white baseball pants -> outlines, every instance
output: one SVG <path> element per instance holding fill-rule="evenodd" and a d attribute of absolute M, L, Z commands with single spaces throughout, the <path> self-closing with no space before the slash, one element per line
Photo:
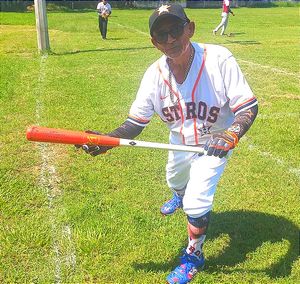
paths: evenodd
<path fill-rule="evenodd" d="M 222 26 L 222 29 L 220 34 L 223 35 L 225 31 L 228 24 L 229 14 L 227 13 L 222 13 L 222 19 L 220 23 L 214 30 L 214 32 L 217 32 Z"/>
<path fill-rule="evenodd" d="M 183 200 L 183 209 L 186 214 L 193 218 L 197 218 L 202 216 L 212 209 L 213 200 L 217 185 L 227 163 L 227 158 L 222 158 L 211 156 L 200 155 L 193 153 L 182 152 L 174 151 L 170 151 L 166 168 L 166 177 L 168 185 L 172 190 L 177 191 L 181 196 L 185 188 Z"/>

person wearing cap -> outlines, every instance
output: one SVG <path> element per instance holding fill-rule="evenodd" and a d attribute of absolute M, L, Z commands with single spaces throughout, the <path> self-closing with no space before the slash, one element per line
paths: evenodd
<path fill-rule="evenodd" d="M 229 18 L 229 13 L 231 13 L 234 17 L 234 14 L 232 10 L 230 8 L 230 0 L 223 0 L 222 9 L 221 17 L 222 17 L 220 24 L 213 30 L 213 35 L 217 35 L 216 34 L 220 28 L 222 28 L 221 31 L 220 35 L 225 35 L 225 31 L 227 27 Z"/>
<path fill-rule="evenodd" d="M 100 1 L 97 6 L 98 18 L 99 28 L 100 34 L 101 32 L 102 39 L 106 39 L 108 22 L 108 18 L 111 14 L 112 10 L 111 5 L 106 1 L 108 0 L 100 0 Z"/>
<path fill-rule="evenodd" d="M 120 127 L 107 134 L 114 137 L 132 139 L 139 135 L 148 124 L 155 113 L 159 115 L 161 119 L 168 127 L 170 132 L 169 139 L 170 144 L 191 145 L 204 148 L 204 155 L 188 152 L 170 151 L 166 168 L 166 178 L 168 186 L 173 194 L 172 198 L 163 205 L 160 210 L 163 215 L 171 215 L 178 209 L 182 208 L 187 217 L 187 223 L 188 243 L 181 256 L 179 265 L 167 276 L 168 283 L 188 283 L 204 266 L 205 261 L 203 247 L 210 218 L 216 187 L 227 163 L 228 158 L 240 139 L 251 126 L 258 112 L 257 101 L 231 52 L 227 49 L 221 46 L 191 42 L 195 29 L 195 23 L 188 18 L 183 8 L 178 4 L 163 5 L 155 10 L 149 18 L 149 26 L 152 44 L 164 54 L 146 70 L 142 80 L 135 100 L 131 106 L 128 117 Z M 83 150 L 94 157 L 105 152 L 112 147 L 89 146 L 84 145 Z"/>

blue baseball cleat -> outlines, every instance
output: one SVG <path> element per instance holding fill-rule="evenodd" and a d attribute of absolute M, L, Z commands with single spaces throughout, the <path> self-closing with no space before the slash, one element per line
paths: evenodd
<path fill-rule="evenodd" d="M 172 199 L 168 200 L 160 209 L 161 213 L 164 215 L 170 215 L 174 213 L 178 208 L 182 208 L 182 196 L 181 198 L 178 194 L 174 193 Z"/>
<path fill-rule="evenodd" d="M 189 283 L 199 270 L 202 270 L 204 267 L 205 260 L 203 255 L 201 255 L 200 259 L 185 252 L 183 256 L 180 258 L 181 262 L 181 264 L 174 269 L 168 276 L 167 279 L 167 283 L 172 284 L 184 284 Z"/>

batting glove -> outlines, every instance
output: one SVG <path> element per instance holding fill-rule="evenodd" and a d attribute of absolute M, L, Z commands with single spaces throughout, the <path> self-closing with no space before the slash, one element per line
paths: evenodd
<path fill-rule="evenodd" d="M 237 145 L 238 141 L 239 140 L 237 135 L 233 132 L 227 131 L 222 132 L 224 133 L 213 135 L 211 139 L 207 141 L 207 142 L 204 147 L 204 151 L 206 155 L 211 156 L 215 156 L 221 158 L 222 158 L 227 155 L 228 151 L 232 149 Z"/>
<path fill-rule="evenodd" d="M 96 156 L 100 154 L 104 154 L 110 149 L 114 147 L 106 146 L 105 146 L 86 145 L 86 144 L 84 145 L 75 145 L 75 146 L 77 149 L 82 148 L 86 153 L 91 155 L 92 156 Z M 85 132 L 87 133 L 99 135 L 103 135 L 104 134 L 96 131 L 86 130 Z"/>

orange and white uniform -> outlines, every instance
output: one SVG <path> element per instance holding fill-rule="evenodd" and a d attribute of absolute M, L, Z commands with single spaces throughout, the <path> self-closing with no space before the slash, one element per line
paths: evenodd
<path fill-rule="evenodd" d="M 223 0 L 222 7 L 222 11 L 221 16 L 222 18 L 220 24 L 212 31 L 215 33 L 222 27 L 220 35 L 224 35 L 226 29 L 228 24 L 230 9 L 230 1 L 228 0 Z"/>
<path fill-rule="evenodd" d="M 257 104 L 256 99 L 231 52 L 222 46 L 193 43 L 195 54 L 188 74 L 183 84 L 178 84 L 169 69 L 166 56 L 164 55 L 149 67 L 145 73 L 140 85 L 136 98 L 132 105 L 129 113 L 128 120 L 137 125 L 146 126 L 150 121 L 155 112 L 167 126 L 170 131 L 169 139 L 171 144 L 198 145 L 203 145 L 213 134 L 222 132 L 230 127 L 236 114 Z M 167 180 L 169 187 L 176 191 L 185 191 L 183 202 L 183 208 L 186 214 L 196 218 L 211 210 L 214 193 L 219 179 L 225 167 L 227 159 L 211 156 L 202 156 L 192 153 L 170 151 L 167 167 Z"/>

